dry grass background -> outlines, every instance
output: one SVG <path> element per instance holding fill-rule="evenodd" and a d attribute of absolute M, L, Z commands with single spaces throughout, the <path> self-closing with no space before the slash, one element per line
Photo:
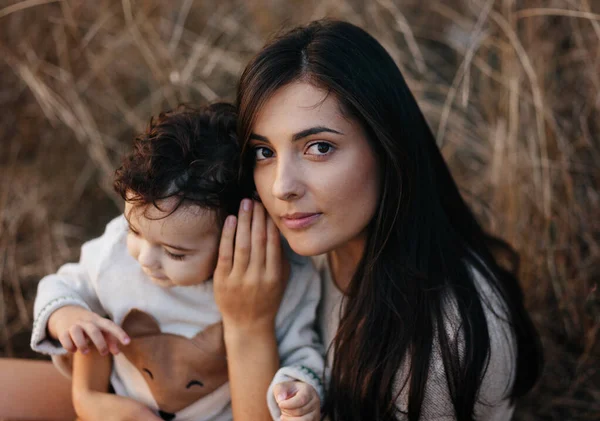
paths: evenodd
<path fill-rule="evenodd" d="M 325 16 L 343 18 L 365 27 L 383 43 L 401 68 L 425 112 L 461 188 L 485 226 L 514 245 L 521 255 L 520 273 L 529 308 L 543 339 L 547 361 L 543 377 L 531 395 L 518 405 L 517 420 L 600 420 L 600 64 L 600 0 L 409 0 L 240 1 L 31 0 L 19 1 L 0 0 L 0 133 L 0 356 L 33 357 L 28 348 L 33 300 L 38 279 L 67 261 L 77 259 L 81 242 L 100 233 L 107 221 L 119 212 L 120 202 L 110 188 L 113 170 L 133 134 L 144 127 L 150 115 L 181 102 L 201 103 L 219 98 L 233 99 L 236 80 L 248 59 L 276 29 Z"/>

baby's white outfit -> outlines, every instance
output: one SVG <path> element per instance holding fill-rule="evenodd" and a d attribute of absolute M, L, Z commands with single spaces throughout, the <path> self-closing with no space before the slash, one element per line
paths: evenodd
<path fill-rule="evenodd" d="M 63 265 L 56 274 L 48 275 L 40 281 L 34 308 L 34 322 L 31 345 L 35 351 L 52 355 L 56 365 L 64 370 L 64 358 L 58 358 L 68 352 L 60 344 L 47 336 L 48 317 L 59 308 L 68 305 L 77 305 L 109 318 L 119 325 L 133 307 L 154 316 L 160 326 L 161 331 L 191 338 L 208 326 L 222 320 L 214 298 L 212 280 L 197 285 L 166 288 L 154 284 L 144 273 L 138 262 L 128 253 L 126 243 L 128 224 L 123 214 L 110 222 L 102 236 L 85 243 L 82 247 L 80 261 Z M 278 421 L 280 413 L 272 392 L 273 385 L 286 380 L 301 380 L 313 386 L 323 401 L 324 349 L 315 330 L 316 311 L 321 291 L 320 278 L 310 259 L 296 255 L 285 247 L 291 266 L 291 272 L 276 319 L 276 335 L 281 366 L 270 387 L 266 398 L 273 418 Z M 117 394 L 135 399 L 154 409 L 159 409 L 141 373 L 121 353 L 114 358 L 111 383 Z M 232 420 L 229 385 L 226 383 L 215 391 L 176 413 L 175 421 Z"/>

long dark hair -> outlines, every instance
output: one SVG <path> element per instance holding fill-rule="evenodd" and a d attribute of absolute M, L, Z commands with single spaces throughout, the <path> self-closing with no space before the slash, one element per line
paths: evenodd
<path fill-rule="evenodd" d="M 333 343 L 334 359 L 326 409 L 332 420 L 397 420 L 399 415 L 396 406 L 398 383 L 407 395 L 408 420 L 419 420 L 434 354 L 441 358 L 455 417 L 460 420 L 474 420 L 474 409 L 490 355 L 490 337 L 483 306 L 492 307 L 486 294 L 480 294 L 475 269 L 502 304 L 502 314 L 495 314 L 510 325 L 515 336 L 516 366 L 512 386 L 505 394 L 512 399 L 522 396 L 533 386 L 541 370 L 542 354 L 537 333 L 524 307 L 522 294 L 516 278 L 497 264 L 488 247 L 488 239 L 461 196 L 436 144 L 431 131 L 398 68 L 383 47 L 365 31 L 349 23 L 325 20 L 295 29 L 275 39 L 258 53 L 245 69 L 240 81 L 237 102 L 239 114 L 238 130 L 245 157 L 249 136 L 257 113 L 274 92 L 293 81 L 305 81 L 336 95 L 343 112 L 362 124 L 380 164 L 381 178 L 381 199 L 369 229 L 364 254 L 346 292 L 339 328 Z M 450 319 L 459 320 L 457 331 L 447 328 Z M 408 363 L 409 369 L 402 380 L 396 377 Z M 251 162 L 249 158 L 244 161 L 248 172 Z"/>

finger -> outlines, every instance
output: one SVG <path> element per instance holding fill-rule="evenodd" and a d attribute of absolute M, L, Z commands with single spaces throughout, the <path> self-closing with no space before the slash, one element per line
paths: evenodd
<path fill-rule="evenodd" d="M 116 355 L 120 353 L 119 344 L 119 340 L 111 334 L 109 333 L 103 332 L 104 338 L 107 344 L 109 352 L 113 355 Z"/>
<path fill-rule="evenodd" d="M 265 270 L 266 278 L 271 281 L 280 279 L 282 267 L 282 255 L 280 235 L 278 230 L 275 224 L 271 218 L 268 215 L 266 223 L 267 227 L 267 237 Z"/>
<path fill-rule="evenodd" d="M 115 338 L 123 344 L 126 345 L 130 343 L 130 337 L 121 327 L 116 324 L 111 320 L 103 318 L 100 318 L 97 323 L 102 331 L 109 334 Z"/>
<path fill-rule="evenodd" d="M 251 231 L 251 241 L 250 264 L 251 267 L 258 272 L 263 273 L 264 269 L 266 249 L 266 241 L 267 239 L 265 210 L 262 204 L 255 202 L 253 208 Z"/>
<path fill-rule="evenodd" d="M 301 407 L 297 408 L 289 408 L 291 409 L 284 408 L 280 408 L 282 416 L 284 415 L 288 417 L 293 417 L 295 420 L 301 417 L 305 416 L 309 414 L 320 414 L 320 407 L 311 401 L 310 403 Z"/>
<path fill-rule="evenodd" d="M 108 347 L 105 340 L 101 330 L 93 323 L 84 323 L 82 327 L 86 335 L 91 341 L 101 355 L 104 356 L 108 353 Z"/>
<path fill-rule="evenodd" d="M 73 325 L 69 330 L 69 334 L 71 339 L 78 350 L 86 355 L 89 351 L 86 337 L 85 337 L 83 329 L 78 325 Z"/>
<path fill-rule="evenodd" d="M 235 247 L 232 272 L 236 273 L 239 275 L 245 273 L 247 269 L 250 257 L 251 237 L 252 207 L 252 200 L 248 199 L 243 199 L 240 206 L 235 241 Z"/>
<path fill-rule="evenodd" d="M 273 388 L 273 395 L 275 399 L 278 404 L 281 402 L 291 398 L 299 391 L 298 385 L 299 381 L 286 381 L 279 383 L 275 384 Z"/>
<path fill-rule="evenodd" d="M 73 352 L 77 351 L 77 349 L 70 337 L 68 331 L 64 331 L 59 337 L 59 341 L 63 347 L 65 349 L 69 352 Z"/>
<path fill-rule="evenodd" d="M 281 417 L 280 418 L 281 421 L 319 421 L 321 420 L 320 411 L 321 410 L 317 411 L 312 411 L 309 413 L 304 414 L 300 416 L 293 416 L 287 415 L 282 413 Z"/>
<path fill-rule="evenodd" d="M 233 263 L 233 256 L 234 242 L 237 219 L 234 215 L 229 215 L 226 219 L 223 228 L 219 248 L 219 255 L 217 265 L 215 272 L 221 275 L 216 277 L 218 279 L 228 275 L 231 271 Z"/>
<path fill-rule="evenodd" d="M 315 407 L 315 403 L 317 400 L 315 395 L 305 390 L 301 390 L 293 396 L 287 399 L 278 402 L 278 405 L 281 410 L 286 412 L 286 414 L 291 415 L 298 416 L 303 414 L 309 412 L 308 409 Z"/>

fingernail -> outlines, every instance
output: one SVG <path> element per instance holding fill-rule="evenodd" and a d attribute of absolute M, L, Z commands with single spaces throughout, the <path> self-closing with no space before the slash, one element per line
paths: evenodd
<path fill-rule="evenodd" d="M 242 206 L 243 210 L 247 212 L 250 210 L 252 203 L 250 199 L 244 199 L 242 202 Z"/>
<path fill-rule="evenodd" d="M 278 402 L 282 401 L 286 399 L 286 394 L 282 392 L 283 393 L 279 393 L 276 397 L 276 401 Z"/>
<path fill-rule="evenodd" d="M 84 354 L 88 354 L 89 353 L 89 349 L 84 349 L 80 351 Z"/>
<path fill-rule="evenodd" d="M 226 225 L 229 227 L 233 227 L 235 226 L 235 222 L 236 220 L 234 216 L 229 216 L 226 221 Z"/>
<path fill-rule="evenodd" d="M 123 340 L 124 345 L 125 344 L 129 344 L 130 343 L 130 339 L 129 337 L 125 337 Z"/>

